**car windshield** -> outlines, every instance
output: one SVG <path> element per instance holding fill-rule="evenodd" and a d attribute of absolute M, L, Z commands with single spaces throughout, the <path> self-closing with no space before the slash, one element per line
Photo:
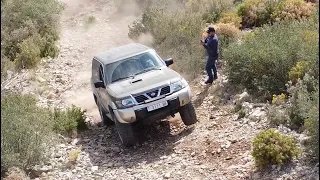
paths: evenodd
<path fill-rule="evenodd" d="M 136 75 L 141 74 L 150 70 L 152 70 L 157 69 L 165 65 L 164 64 L 159 57 L 154 51 L 150 51 L 143 53 L 123 60 L 106 65 L 106 79 L 108 84 L 114 82 L 132 77 Z"/>

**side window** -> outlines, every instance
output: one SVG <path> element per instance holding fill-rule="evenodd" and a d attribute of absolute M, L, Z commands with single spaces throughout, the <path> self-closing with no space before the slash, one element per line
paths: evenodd
<path fill-rule="evenodd" d="M 102 80 L 101 75 L 100 68 L 102 68 L 101 63 L 95 59 L 93 59 L 92 64 L 92 77 L 95 81 Z"/>
<path fill-rule="evenodd" d="M 99 79 L 100 81 L 104 81 L 103 78 L 104 77 L 102 65 L 99 65 Z"/>
<path fill-rule="evenodd" d="M 98 75 L 98 71 L 97 64 L 98 64 L 97 60 L 93 59 L 92 62 L 92 77 L 96 80 Z"/>

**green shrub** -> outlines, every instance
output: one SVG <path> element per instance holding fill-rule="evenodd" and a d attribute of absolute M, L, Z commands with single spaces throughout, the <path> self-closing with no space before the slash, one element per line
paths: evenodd
<path fill-rule="evenodd" d="M 44 159 L 43 158 L 42 154 L 45 150 L 45 144 L 51 143 L 52 133 L 52 122 L 50 119 L 51 114 L 48 110 L 40 108 L 36 106 L 36 100 L 33 96 L 16 94 L 10 94 L 1 98 L 1 165 L 5 170 L 13 166 L 26 169 Z"/>
<path fill-rule="evenodd" d="M 17 67 L 22 68 L 31 68 L 36 66 L 41 59 L 40 58 L 40 49 L 34 37 L 30 37 L 30 38 L 23 40 L 23 42 L 19 43 L 18 46 L 20 50 L 20 52 L 17 56 L 15 60 L 15 63 Z"/>
<path fill-rule="evenodd" d="M 1 104 L 1 165 L 2 170 L 6 170 L 11 167 L 18 167 L 25 170 L 45 159 L 43 154 L 50 143 L 54 142 L 54 131 L 60 133 L 71 133 L 71 131 L 87 129 L 84 114 L 82 110 L 74 106 L 66 110 L 56 110 L 53 112 L 45 108 L 41 108 L 36 105 L 37 99 L 31 95 L 11 94 L 2 95 Z"/>
<path fill-rule="evenodd" d="M 144 10 L 141 20 L 137 20 L 133 24 L 129 26 L 129 37 L 134 40 L 138 40 L 143 34 L 151 34 L 153 38 L 154 46 L 162 57 L 171 57 L 176 60 L 172 68 L 182 73 L 186 73 L 192 78 L 197 77 L 203 69 L 204 63 L 205 49 L 199 45 L 199 37 L 205 27 L 205 22 L 217 22 L 220 18 L 223 12 L 230 10 L 233 6 L 232 0 L 223 1 L 221 0 L 203 0 L 199 1 L 191 0 L 186 0 L 183 8 L 178 8 L 174 11 L 168 10 L 168 7 L 157 8 L 151 7 Z M 222 47 L 232 41 L 232 40 L 236 34 L 234 30 L 236 28 L 231 25 L 224 25 L 219 37 L 221 46 L 220 50 L 222 51 Z"/>
<path fill-rule="evenodd" d="M 159 21 L 159 16 L 165 15 L 164 11 L 163 9 L 149 8 L 143 11 L 142 18 L 135 21 L 129 26 L 129 32 L 128 34 L 129 38 L 136 40 L 141 34 L 149 32 L 153 34 L 154 36 L 155 32 L 154 32 L 157 25 L 156 22 Z"/>
<path fill-rule="evenodd" d="M 1 82 L 3 82 L 3 80 L 7 77 L 8 73 L 8 70 L 14 72 L 13 69 L 14 71 L 14 63 L 7 58 L 8 57 L 3 56 L 2 58 L 1 56 Z"/>
<path fill-rule="evenodd" d="M 309 62 L 305 61 L 298 61 L 296 65 L 297 66 L 292 67 L 292 68 L 289 72 L 289 78 L 293 84 L 296 84 L 297 83 L 298 79 L 302 79 L 307 71 L 308 71 L 309 67 Z"/>
<path fill-rule="evenodd" d="M 311 40 L 301 38 L 305 31 L 318 31 L 319 23 L 316 16 L 314 16 L 307 21 L 284 21 L 280 23 L 277 23 L 272 26 L 265 26 L 254 31 L 254 35 L 242 42 L 241 44 L 235 43 L 227 47 L 224 51 L 224 58 L 227 62 L 227 73 L 231 84 L 244 87 L 253 92 L 258 92 L 262 95 L 265 94 L 270 97 L 273 94 L 279 94 L 286 91 L 286 84 L 289 80 L 289 71 L 302 59 L 308 61 L 313 68 L 309 69 L 308 73 L 315 74 L 319 72 L 318 66 L 316 66 L 319 62 L 318 45 L 315 40 Z"/>
<path fill-rule="evenodd" d="M 267 116 L 271 126 L 274 127 L 281 125 L 289 126 L 290 120 L 289 114 L 288 111 L 288 104 L 287 102 L 288 100 L 286 95 L 282 93 L 283 94 L 277 95 L 274 94 L 272 98 L 271 104 L 268 109 Z"/>
<path fill-rule="evenodd" d="M 202 18 L 205 22 L 210 23 L 216 23 L 221 17 L 224 12 L 228 11 L 234 7 L 233 2 L 233 0 L 187 0 L 186 3 L 185 8 L 188 13 L 200 13 L 202 14 Z"/>
<path fill-rule="evenodd" d="M 289 116 L 290 120 L 288 126 L 292 129 L 300 132 L 303 131 L 303 127 L 305 119 L 302 114 L 303 113 L 299 107 L 298 104 L 298 94 L 294 94 L 292 98 L 290 99 L 291 103 L 291 104 L 287 109 Z"/>
<path fill-rule="evenodd" d="M 80 108 L 73 106 L 72 107 L 65 110 L 57 109 L 54 110 L 53 116 L 54 126 L 53 124 L 53 129 L 55 132 L 64 134 L 71 135 L 74 131 L 79 130 L 83 130 L 87 129 L 87 125 L 86 127 L 84 112 Z"/>
<path fill-rule="evenodd" d="M 291 120 L 293 125 L 301 128 L 303 125 L 307 134 L 311 137 L 309 145 L 310 149 L 315 157 L 319 161 L 319 107 L 319 79 L 306 75 L 303 80 L 299 80 L 295 86 L 290 86 L 289 90 L 293 95 L 292 100 L 292 104 L 291 109 L 293 113 L 295 113 L 294 119 Z"/>
<path fill-rule="evenodd" d="M 309 104 L 310 109 L 305 110 L 304 113 L 304 117 L 306 118 L 305 123 L 305 127 L 308 135 L 311 137 L 309 145 L 310 148 L 316 158 L 316 159 L 319 163 L 319 89 L 316 90 L 318 91 L 313 92 L 309 97 L 307 101 L 308 106 Z"/>
<path fill-rule="evenodd" d="M 267 115 L 269 122 L 272 127 L 276 127 L 280 125 L 283 125 L 288 126 L 289 121 L 290 123 L 290 118 L 288 114 L 287 109 L 286 107 L 281 107 L 273 105 L 271 105 L 268 109 Z"/>
<path fill-rule="evenodd" d="M 54 0 L 6 0 L 1 3 L 2 7 L 1 16 L 1 48 L 3 51 L 3 55 L 8 57 L 12 61 L 24 61 L 16 63 L 28 67 L 33 67 L 36 62 L 42 57 L 50 56 L 53 57 L 57 56 L 58 52 L 58 48 L 56 47 L 55 42 L 59 37 L 59 33 L 58 29 L 60 17 L 59 16 L 62 10 L 62 6 L 58 1 Z M 28 43 L 31 43 L 31 47 L 27 47 Z M 35 60 L 30 60 L 33 56 Z"/>
<path fill-rule="evenodd" d="M 243 28 L 258 27 L 268 23 L 272 23 L 272 13 L 274 12 L 280 1 L 281 0 L 245 0 L 243 3 L 239 4 L 237 9 L 238 13 L 238 15 L 242 17 L 242 23 L 241 23 Z"/>
<path fill-rule="evenodd" d="M 145 33 L 147 32 L 147 28 L 143 25 L 142 19 L 141 21 L 135 21 L 129 26 L 129 30 L 128 37 L 132 39 L 137 40 L 141 34 Z"/>
<path fill-rule="evenodd" d="M 188 73 L 191 77 L 195 77 L 200 74 L 204 63 L 204 48 L 199 45 L 200 36 L 204 27 L 201 16 L 201 14 L 197 13 L 190 14 L 182 11 L 174 12 L 167 12 L 162 9 L 147 9 L 144 13 L 141 20 L 139 20 L 133 23 L 129 30 L 129 37 L 135 40 L 144 33 L 149 33 L 153 36 L 154 46 L 162 57 L 172 57 L 175 61 L 174 68 L 182 73 Z"/>
<path fill-rule="evenodd" d="M 268 118 L 271 125 L 276 126 L 281 124 L 286 126 L 296 131 L 301 132 L 305 129 L 305 124 L 306 120 L 310 115 L 309 110 L 315 106 L 314 102 L 309 99 L 314 92 L 318 90 L 318 79 L 311 77 L 307 74 L 301 81 L 300 78 L 294 86 L 292 83 L 288 86 L 288 91 L 290 95 L 288 99 L 285 99 L 285 95 L 274 96 L 272 100 L 272 104 L 268 112 Z M 311 102 L 312 106 L 307 104 Z"/>
<path fill-rule="evenodd" d="M 224 49 L 229 46 L 229 44 L 237 42 L 240 38 L 240 31 L 237 27 L 232 24 L 227 24 L 219 23 L 215 25 L 217 34 L 219 39 L 219 47 L 220 59 L 224 59 L 223 58 Z"/>
<path fill-rule="evenodd" d="M 305 2 L 304 0 L 249 0 L 245 0 L 244 2 L 238 5 L 238 15 L 242 17 L 242 24 L 241 22 L 243 28 L 249 27 L 259 27 L 265 24 L 271 24 L 277 21 L 284 20 L 289 20 L 300 19 L 311 16 L 316 8 L 314 4 Z"/>
<path fill-rule="evenodd" d="M 310 77 L 307 73 L 303 79 L 304 80 L 298 80 L 298 82 L 294 87 L 291 83 L 289 87 L 288 88 L 288 92 L 292 95 L 289 99 L 289 105 L 287 108 L 290 117 L 290 121 L 289 124 L 290 128 L 295 130 L 302 131 L 304 130 L 304 123 L 308 116 L 305 114 L 309 108 L 307 109 L 305 108 L 307 103 L 308 98 L 312 92 L 314 92 L 317 88 L 317 86 L 319 79 L 315 79 L 314 77 Z M 308 106 L 306 106 L 310 108 L 312 107 Z"/>
<path fill-rule="evenodd" d="M 230 11 L 228 12 L 222 13 L 221 17 L 218 22 L 221 23 L 225 24 L 229 24 L 229 23 L 234 25 L 235 27 L 240 28 L 241 26 L 241 18 L 237 13 L 236 11 Z"/>
<path fill-rule="evenodd" d="M 262 168 L 267 166 L 270 165 L 279 165 L 283 166 L 284 164 L 288 162 L 294 157 L 298 157 L 300 151 L 296 145 L 295 139 L 289 136 L 281 134 L 274 129 L 267 129 L 269 130 L 264 130 L 255 136 L 252 143 L 253 147 L 252 155 L 254 158 L 255 162 L 257 166 Z"/>
<path fill-rule="evenodd" d="M 286 99 L 286 95 L 283 93 L 279 94 L 281 95 L 275 95 L 274 93 L 272 100 L 272 104 L 276 104 L 279 105 L 284 104 Z"/>
<path fill-rule="evenodd" d="M 304 65 L 302 65 L 302 71 L 301 75 L 303 75 L 307 73 L 311 76 L 316 77 L 318 80 L 319 74 L 319 39 L 319 31 L 318 33 L 319 28 L 318 13 L 316 13 L 311 20 L 313 21 L 313 24 L 309 23 L 307 25 L 302 33 L 302 39 L 304 43 L 301 44 L 301 47 L 298 53 L 300 54 L 301 59 L 305 61 Z M 312 68 L 306 69 L 308 68 L 303 67 L 305 64 L 305 67 L 307 63 Z"/>
<path fill-rule="evenodd" d="M 38 41 L 40 46 L 41 56 L 39 57 L 53 57 L 51 58 L 57 57 L 59 53 L 59 49 L 57 45 L 56 47 L 56 41 L 57 39 L 52 35 L 46 34 L 48 35 L 46 35 Z"/>

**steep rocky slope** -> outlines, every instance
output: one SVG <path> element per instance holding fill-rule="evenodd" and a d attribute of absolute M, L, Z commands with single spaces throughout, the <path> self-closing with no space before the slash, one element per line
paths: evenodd
<path fill-rule="evenodd" d="M 61 137 L 62 143 L 52 148 L 47 153 L 50 160 L 36 167 L 32 175 L 39 179 L 194 179 L 309 179 L 313 177 L 318 180 L 318 167 L 308 167 L 303 157 L 298 161 L 294 161 L 291 165 L 281 169 L 274 167 L 267 172 L 256 171 L 251 153 L 251 140 L 256 133 L 268 126 L 266 116 L 267 106 L 263 104 L 243 103 L 251 114 L 246 118 L 238 119 L 238 115 L 233 112 L 233 100 L 246 97 L 245 93 L 234 97 L 227 93 L 228 85 L 227 77 L 221 75 L 218 81 L 211 88 L 199 85 L 200 77 L 191 83 L 199 122 L 192 127 L 185 128 L 178 116 L 169 119 L 169 123 L 141 128 L 141 141 L 137 146 L 127 149 L 123 148 L 115 131 L 114 127 L 99 127 L 94 125 L 74 139 Z M 11 80 L 5 82 L 5 90 L 36 94 L 39 98 L 39 104 L 45 106 L 67 107 L 74 104 L 87 110 L 88 121 L 93 124 L 97 124 L 100 120 L 92 95 L 89 82 L 91 70 L 91 60 L 94 54 L 104 50 L 131 42 L 127 36 L 128 26 L 136 17 L 127 14 L 124 16 L 118 13 L 112 2 L 106 1 L 78 0 L 80 1 L 63 0 L 67 5 L 61 20 L 62 24 L 60 46 L 61 52 L 58 58 L 44 60 L 43 66 L 33 71 L 24 71 L 16 75 L 12 75 Z M 281 131 L 294 135 L 302 141 L 304 137 L 285 128 L 280 128 Z M 70 162 L 70 152 L 79 156 L 74 164 Z M 94 24 L 85 22 L 91 16 L 95 18 Z"/>

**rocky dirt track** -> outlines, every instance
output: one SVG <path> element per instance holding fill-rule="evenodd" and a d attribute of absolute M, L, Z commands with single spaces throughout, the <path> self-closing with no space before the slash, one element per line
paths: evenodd
<path fill-rule="evenodd" d="M 251 153 L 251 147 L 250 143 L 252 138 L 258 131 L 267 126 L 266 118 L 264 118 L 264 107 L 260 107 L 252 108 L 250 117 L 254 116 L 261 118 L 259 122 L 253 121 L 248 118 L 238 119 L 237 115 L 233 115 L 231 107 L 227 105 L 223 106 L 216 106 L 212 104 L 217 96 L 210 95 L 202 99 L 200 91 L 210 94 L 219 90 L 223 84 L 221 81 L 217 85 L 210 87 L 202 87 L 196 94 L 194 101 L 198 105 L 197 110 L 199 121 L 195 126 L 186 128 L 178 117 L 170 119 L 169 124 L 164 123 L 159 125 L 144 127 L 141 130 L 140 137 L 141 142 L 134 147 L 127 149 L 122 147 L 120 143 L 114 127 L 93 127 L 80 135 L 75 139 L 64 138 L 65 142 L 52 149 L 50 161 L 45 165 L 39 166 L 40 179 L 154 179 L 206 179 L 210 180 L 219 179 L 315 179 L 318 169 L 307 166 L 305 160 L 295 161 L 290 165 L 281 170 L 277 167 L 273 167 L 267 172 L 260 172 L 255 170 L 254 163 Z M 75 164 L 70 164 L 68 159 L 71 151 L 79 151 L 79 158 Z M 299 139 L 303 140 L 303 136 L 290 131 L 282 127 L 281 131 L 291 134 Z M 248 103 L 248 107 L 255 105 Z"/>
<path fill-rule="evenodd" d="M 77 138 L 73 139 L 62 137 L 63 142 L 46 153 L 50 158 L 46 163 L 36 167 L 33 175 L 37 175 L 36 179 L 121 179 L 125 180 L 134 179 L 180 179 L 186 180 L 209 179 L 310 179 L 318 179 L 318 167 L 309 167 L 304 160 L 296 161 L 291 165 L 283 169 L 274 166 L 267 172 L 259 172 L 255 170 L 254 163 L 251 154 L 251 140 L 256 133 L 267 126 L 266 117 L 266 106 L 257 104 L 245 103 L 246 108 L 251 112 L 250 118 L 238 119 L 238 115 L 233 113 L 232 99 L 237 98 L 244 98 L 244 96 L 230 97 L 226 95 L 227 78 L 221 75 L 218 81 L 212 87 L 204 87 L 199 85 L 200 78 L 190 83 L 194 93 L 194 100 L 199 122 L 192 127 L 184 127 L 179 117 L 170 118 L 168 123 L 164 122 L 160 125 L 141 127 L 141 142 L 134 147 L 127 149 L 123 148 L 113 126 L 109 127 L 92 126 L 89 130 L 79 134 Z M 35 71 L 25 71 L 17 75 L 14 81 L 7 85 L 8 90 L 19 90 L 25 93 L 33 93 L 39 95 L 41 105 L 64 107 L 74 104 L 87 110 L 89 121 L 96 123 L 100 121 L 97 108 L 94 103 L 89 82 L 91 74 L 91 60 L 94 54 L 110 48 L 132 42 L 127 36 L 128 26 L 136 17 L 118 14 L 113 2 L 99 0 L 63 0 L 67 5 L 62 18 L 61 38 L 60 42 L 61 52 L 58 58 L 51 60 L 45 60 L 44 66 Z M 70 152 L 76 152 L 79 156 L 75 163 L 69 163 Z M 91 24 L 85 23 L 89 16 L 93 16 L 96 21 Z M 303 136 L 283 128 L 282 131 L 287 131 L 302 140 Z"/>

